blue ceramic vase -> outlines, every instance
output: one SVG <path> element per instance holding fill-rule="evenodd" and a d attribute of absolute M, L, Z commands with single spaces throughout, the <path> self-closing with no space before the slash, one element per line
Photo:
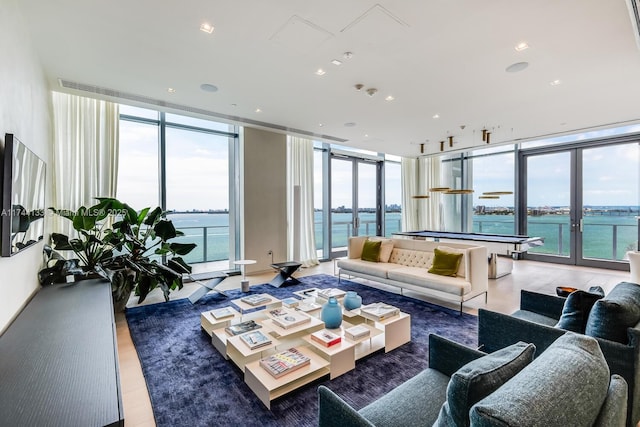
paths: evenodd
<path fill-rule="evenodd" d="M 343 303 L 346 310 L 352 310 L 360 307 L 362 303 L 362 298 L 354 291 L 347 291 L 345 298 Z"/>
<path fill-rule="evenodd" d="M 335 297 L 330 297 L 328 301 L 323 306 L 321 312 L 321 319 L 325 324 L 326 329 L 336 329 L 341 325 L 342 321 L 342 311 L 340 305 Z"/>

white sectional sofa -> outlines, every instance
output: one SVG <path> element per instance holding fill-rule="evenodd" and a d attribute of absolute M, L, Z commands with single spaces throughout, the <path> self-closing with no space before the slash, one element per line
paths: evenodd
<path fill-rule="evenodd" d="M 462 312 L 462 304 L 472 298 L 484 294 L 486 303 L 488 284 L 488 256 L 486 247 L 456 243 L 448 243 L 397 238 L 387 239 L 379 237 L 357 236 L 349 239 L 348 258 L 337 261 L 340 279 L 343 274 L 399 287 L 401 290 L 406 289 L 443 299 L 459 302 Z M 463 254 L 457 273 L 453 276 L 445 276 L 427 272 L 433 263 L 434 251 L 437 247 L 448 252 L 459 252 Z M 368 240 L 382 240 L 379 262 L 366 261 L 361 259 L 364 243 Z"/>

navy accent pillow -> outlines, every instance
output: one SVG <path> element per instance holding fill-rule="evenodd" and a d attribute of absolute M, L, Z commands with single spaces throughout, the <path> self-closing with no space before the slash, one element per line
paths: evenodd
<path fill-rule="evenodd" d="M 621 282 L 615 286 L 613 290 L 604 298 L 597 301 L 594 305 L 589 316 L 586 327 L 585 334 L 591 336 L 619 342 L 625 344 L 628 340 L 627 328 L 635 326 L 640 320 L 640 285 L 627 282 Z"/>
<path fill-rule="evenodd" d="M 582 290 L 578 290 L 571 293 L 565 301 L 561 317 L 555 327 L 579 333 L 584 334 L 591 309 L 598 299 L 604 298 L 600 294 L 590 293 Z"/>
<path fill-rule="evenodd" d="M 439 427 L 465 427 L 470 425 L 469 410 L 473 405 L 493 392 L 517 374 L 534 360 L 535 345 L 520 342 L 474 360 L 466 364 L 452 375 L 447 387 L 447 400 L 442 406 L 438 418 L 433 425 Z"/>

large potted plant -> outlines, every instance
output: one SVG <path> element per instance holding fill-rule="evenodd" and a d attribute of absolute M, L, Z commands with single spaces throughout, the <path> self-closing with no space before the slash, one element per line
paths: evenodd
<path fill-rule="evenodd" d="M 98 198 L 98 203 L 90 207 L 82 207 L 75 211 L 51 209 L 55 213 L 71 221 L 78 236 L 72 237 L 58 233 L 52 233 L 51 238 L 54 250 L 72 250 L 82 263 L 85 271 L 98 274 L 111 282 L 116 309 L 123 309 L 132 291 L 138 298 L 138 303 L 142 302 L 153 289 L 160 288 L 164 295 L 165 300 L 169 300 L 170 291 L 183 288 L 182 276 L 191 272 L 191 267 L 181 258 L 195 248 L 197 244 L 172 242 L 171 240 L 183 235 L 164 214 L 159 207 L 152 210 L 148 208 L 137 211 L 126 204 L 114 198 Z"/>

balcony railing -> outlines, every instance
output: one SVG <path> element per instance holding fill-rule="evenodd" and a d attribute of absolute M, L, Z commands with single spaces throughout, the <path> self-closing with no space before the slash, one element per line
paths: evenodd
<path fill-rule="evenodd" d="M 179 227 L 178 229 L 186 235 L 174 239 L 178 243 L 196 243 L 196 248 L 190 253 L 184 257 L 185 261 L 191 264 L 196 263 L 229 260 L 229 226 L 194 226 L 192 227 Z"/>
<path fill-rule="evenodd" d="M 583 241 L 583 258 L 610 260 L 622 260 L 627 250 L 638 249 L 638 225 L 606 223 L 591 224 L 585 223 L 583 227 L 582 237 Z M 570 236 L 570 224 L 566 222 L 536 222 L 528 223 L 528 234 L 532 236 L 545 237 L 545 245 L 529 250 L 534 253 L 565 256 L 569 256 Z M 514 227 L 513 221 L 488 221 L 474 220 L 473 225 L 473 231 L 479 233 L 513 233 Z"/>

